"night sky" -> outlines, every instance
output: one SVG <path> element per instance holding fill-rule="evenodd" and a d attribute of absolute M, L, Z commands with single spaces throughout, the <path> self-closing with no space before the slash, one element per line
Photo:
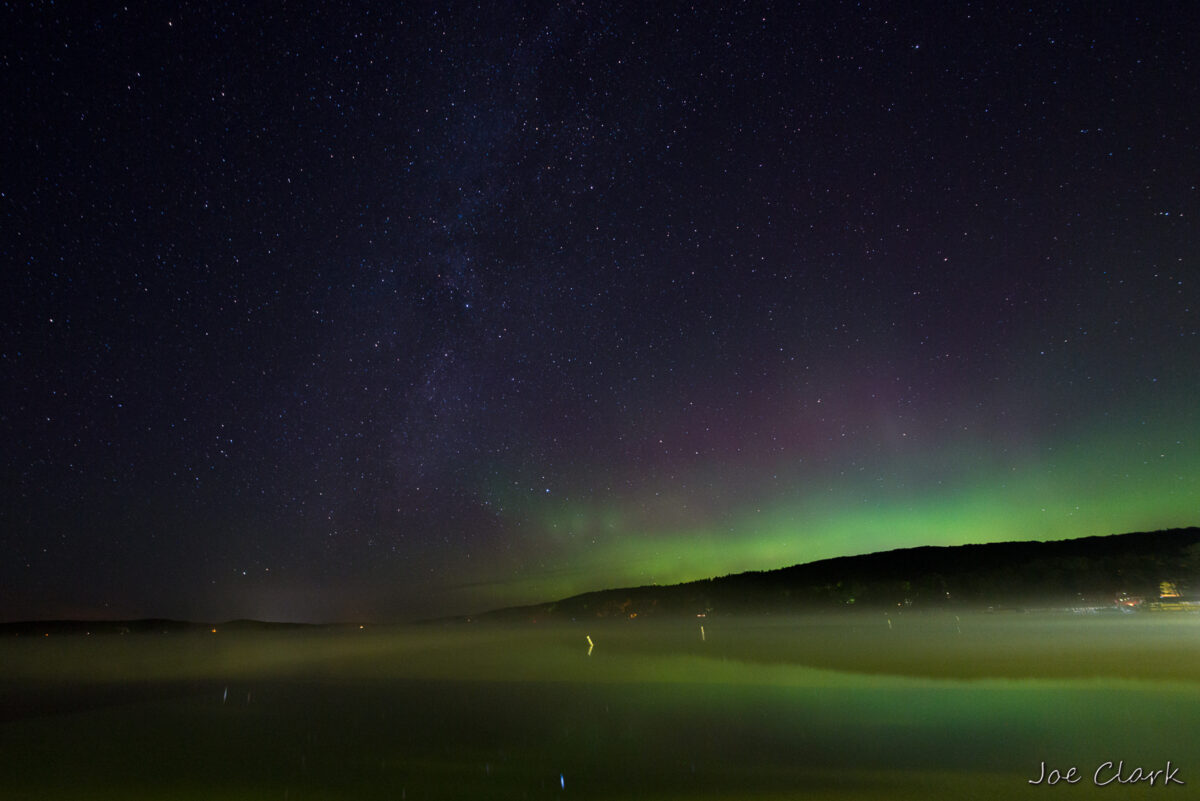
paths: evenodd
<path fill-rule="evenodd" d="M 1200 26 L 1193 4 L 1052 5 L 1001 11 L 974 3 L 690 6 L 665 3 L 447 4 L 4 3 L 0 132 L 0 470 L 0 619 L 162 616 L 197 619 L 392 620 L 471 611 L 628 584 L 665 583 L 897 547 L 1073 537 L 1200 524 Z"/>

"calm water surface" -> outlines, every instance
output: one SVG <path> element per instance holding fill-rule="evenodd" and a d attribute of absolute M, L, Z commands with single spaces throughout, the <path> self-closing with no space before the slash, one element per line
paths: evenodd
<path fill-rule="evenodd" d="M 829 798 L 1200 798 L 1200 624 L 1187 617 L 1122 620 L 941 618 L 857 618 L 609 624 L 513 628 L 403 628 L 301 632 L 10 638 L 0 643 L 0 798 L 94 798 L 418 799 L 427 798 Z M 1092 777 L 1101 763 L 1125 761 L 1125 771 L 1163 769 L 1169 759 L 1187 786 L 1095 785 Z M 1045 761 L 1047 769 L 1077 767 L 1080 783 L 1030 786 Z"/>

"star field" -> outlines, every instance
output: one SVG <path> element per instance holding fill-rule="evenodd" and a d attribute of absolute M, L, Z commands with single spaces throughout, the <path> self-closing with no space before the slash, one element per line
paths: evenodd
<path fill-rule="evenodd" d="M 466 611 L 625 584 L 676 581 L 889 548 L 1013 539 L 1049 539 L 1196 524 L 1200 511 L 1200 291 L 1200 146 L 1199 21 L 1188 5 L 1000 10 L 988 5 L 649 6 L 572 2 L 496 6 L 461 4 L 155 4 L 151 6 L 5 4 L 0 231 L 5 312 L 0 321 L 0 541 L 0 618 L 135 617 L 391 620 Z"/>

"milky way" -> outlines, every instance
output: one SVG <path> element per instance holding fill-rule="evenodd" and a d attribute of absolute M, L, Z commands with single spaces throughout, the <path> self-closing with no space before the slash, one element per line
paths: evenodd
<path fill-rule="evenodd" d="M 395 620 L 539 600 L 607 586 L 676 581 L 896 547 L 1104 534 L 1200 523 L 1200 296 L 1196 284 L 1200 234 L 1200 79 L 1193 59 L 1200 30 L 1188 9 L 994 11 L 974 6 L 882 10 L 844 4 L 699 10 L 668 4 L 561 3 L 489 8 L 460 5 L 217 8 L 201 4 L 5 7 L 0 198 L 5 313 L 0 321 L 1 619 L 68 616 Z"/>

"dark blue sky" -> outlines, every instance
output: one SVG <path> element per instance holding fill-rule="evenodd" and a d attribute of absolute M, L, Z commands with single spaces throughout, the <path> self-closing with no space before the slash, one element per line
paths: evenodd
<path fill-rule="evenodd" d="M 5 5 L 0 230 L 5 311 L 0 323 L 0 542 L 0 617 L 129 616 L 395 619 L 528 601 L 618 584 L 679 580 L 890 547 L 1091 534 L 1196 523 L 1200 500 L 1198 272 L 1200 74 L 1196 70 L 1197 15 L 1186 3 L 1002 9 L 987 5 L 743 5 L 724 10 L 671 5 L 268 4 Z"/>

